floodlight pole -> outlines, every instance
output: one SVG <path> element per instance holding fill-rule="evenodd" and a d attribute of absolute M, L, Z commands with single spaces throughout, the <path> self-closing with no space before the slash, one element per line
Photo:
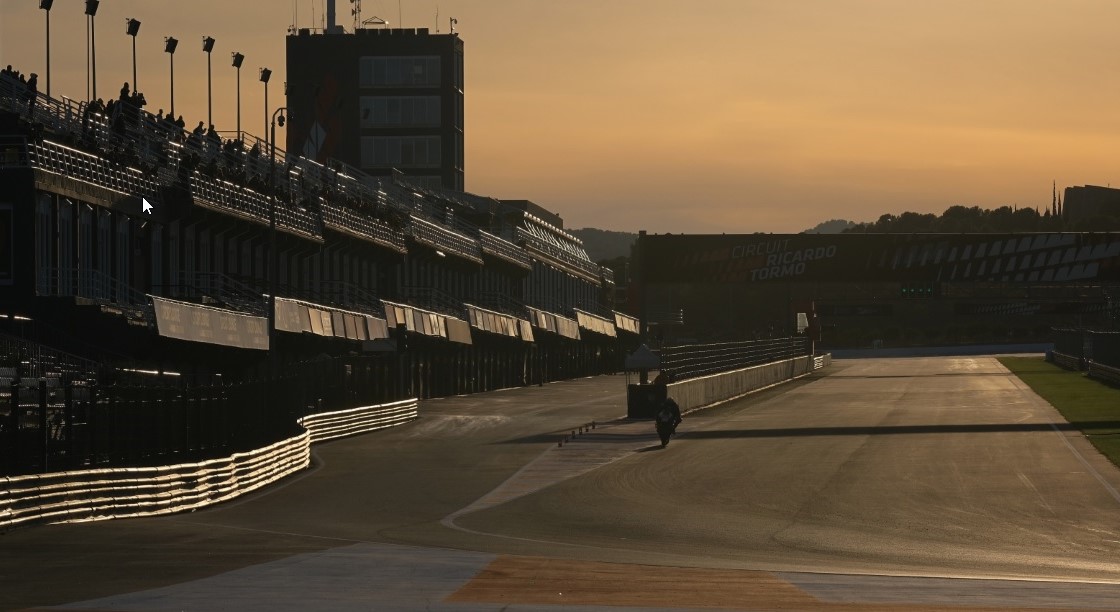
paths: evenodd
<path fill-rule="evenodd" d="M 40 8 L 45 10 L 46 20 L 46 94 L 49 99 L 51 92 L 51 74 L 50 51 L 50 11 L 54 0 L 40 0 Z"/>
<path fill-rule="evenodd" d="M 269 130 L 269 116 L 268 93 L 268 83 L 270 79 L 272 71 L 264 66 L 259 71 L 259 79 L 264 85 L 264 132 L 261 137 L 267 137 Z"/>
<path fill-rule="evenodd" d="M 85 7 L 85 13 L 88 17 L 90 41 L 89 53 L 91 73 L 92 93 L 91 100 L 96 100 L 96 53 L 95 30 L 95 17 L 99 4 L 99 0 L 86 0 Z"/>
<path fill-rule="evenodd" d="M 235 67 L 237 75 L 236 88 L 236 97 L 237 107 L 236 111 L 237 123 L 236 127 L 238 136 L 237 135 L 238 142 L 242 141 L 241 126 L 241 106 L 240 83 L 240 71 L 245 56 L 239 52 L 233 52 L 231 56 L 232 60 L 232 66 Z"/>
<path fill-rule="evenodd" d="M 126 32 L 132 39 L 132 90 L 134 94 L 138 91 L 137 76 L 136 40 L 141 22 L 132 18 L 126 19 Z"/>
<path fill-rule="evenodd" d="M 207 56 L 207 77 L 208 109 L 208 114 L 207 127 L 213 126 L 212 111 L 212 101 L 211 54 L 215 41 L 212 37 L 206 35 L 203 39 L 203 49 Z"/>
<path fill-rule="evenodd" d="M 276 340 L 277 336 L 275 316 L 278 268 L 278 253 L 276 237 L 276 191 L 275 176 L 276 172 L 275 145 L 275 130 L 278 118 L 281 126 L 285 123 L 283 113 L 287 111 L 286 107 L 280 107 L 272 113 L 269 134 L 270 164 L 269 177 L 269 193 L 270 261 L 268 274 L 269 292 L 268 326 L 269 332 L 269 357 L 271 378 L 276 379 L 278 370 L 277 364 L 278 360 Z M 265 82 L 267 91 L 267 80 Z"/>
<path fill-rule="evenodd" d="M 165 52 L 169 53 L 170 61 L 170 107 L 172 117 L 176 117 L 174 103 L 174 54 L 177 47 L 177 40 L 173 37 L 165 37 Z"/>

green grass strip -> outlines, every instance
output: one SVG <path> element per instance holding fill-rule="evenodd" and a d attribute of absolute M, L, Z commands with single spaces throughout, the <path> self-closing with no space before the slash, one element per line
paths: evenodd
<path fill-rule="evenodd" d="M 1057 409 L 1069 423 L 1078 429 L 1106 456 L 1115 464 L 1120 466 L 1120 389 L 1087 377 L 1083 373 L 1066 370 L 1039 357 L 1000 357 L 999 361 L 1041 397 Z"/>

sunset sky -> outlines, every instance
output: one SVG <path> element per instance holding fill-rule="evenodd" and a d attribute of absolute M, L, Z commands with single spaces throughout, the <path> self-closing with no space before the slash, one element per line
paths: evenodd
<path fill-rule="evenodd" d="M 866 221 L 908 210 L 939 213 L 951 205 L 1047 207 L 1052 186 L 1120 184 L 1120 3 L 1113 0 L 704 0 L 696 2 L 634 0 L 363 0 L 363 17 L 381 16 L 393 26 L 437 28 L 444 32 L 454 16 L 466 53 L 466 190 L 496 198 L 529 199 L 561 215 L 567 227 L 699 233 L 798 232 L 832 218 Z M 125 33 L 126 17 L 143 22 L 137 41 L 139 87 L 153 111 L 169 108 L 169 60 L 162 43 L 168 34 L 180 40 L 175 59 L 175 107 L 190 126 L 206 118 L 206 56 L 200 45 L 205 34 L 218 40 L 213 54 L 214 114 L 218 130 L 235 130 L 235 74 L 229 53 L 240 50 L 246 57 L 242 73 L 242 128 L 259 135 L 264 129 L 263 89 L 256 72 L 263 65 L 274 70 L 269 95 L 273 108 L 283 104 L 284 39 L 289 27 L 320 27 L 324 0 L 102 0 L 96 19 L 97 94 L 108 99 L 131 77 L 131 40 Z M 86 95 L 86 32 L 83 0 L 56 0 L 51 13 L 51 94 L 83 101 Z M 46 91 L 45 17 L 36 0 L 0 0 L 0 64 L 39 74 L 39 89 Z M 352 26 L 349 0 L 338 0 L 340 24 Z"/>

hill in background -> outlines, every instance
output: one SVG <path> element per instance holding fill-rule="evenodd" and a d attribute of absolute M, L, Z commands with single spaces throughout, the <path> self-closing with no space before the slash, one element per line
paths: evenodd
<path fill-rule="evenodd" d="M 837 234 L 854 227 L 858 224 L 854 222 L 840 219 L 834 219 L 823 222 L 812 228 L 803 231 L 802 233 L 811 234 Z"/>
<path fill-rule="evenodd" d="M 566 230 L 582 241 L 590 259 L 595 262 L 631 256 L 630 249 L 637 239 L 638 233 L 611 231 L 592 228 Z"/>

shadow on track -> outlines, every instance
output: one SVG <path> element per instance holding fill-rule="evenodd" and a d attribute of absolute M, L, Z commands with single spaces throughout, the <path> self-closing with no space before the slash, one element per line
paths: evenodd
<path fill-rule="evenodd" d="M 1064 431 L 1099 430 L 1120 429 L 1120 421 L 1088 421 L 1075 423 L 1016 423 L 937 425 L 870 426 L 822 427 L 743 430 L 715 430 L 682 432 L 678 437 L 690 439 L 763 438 L 829 436 L 860 436 L 946 433 L 950 434 L 967 433 L 1031 432 L 1059 430 Z"/>

